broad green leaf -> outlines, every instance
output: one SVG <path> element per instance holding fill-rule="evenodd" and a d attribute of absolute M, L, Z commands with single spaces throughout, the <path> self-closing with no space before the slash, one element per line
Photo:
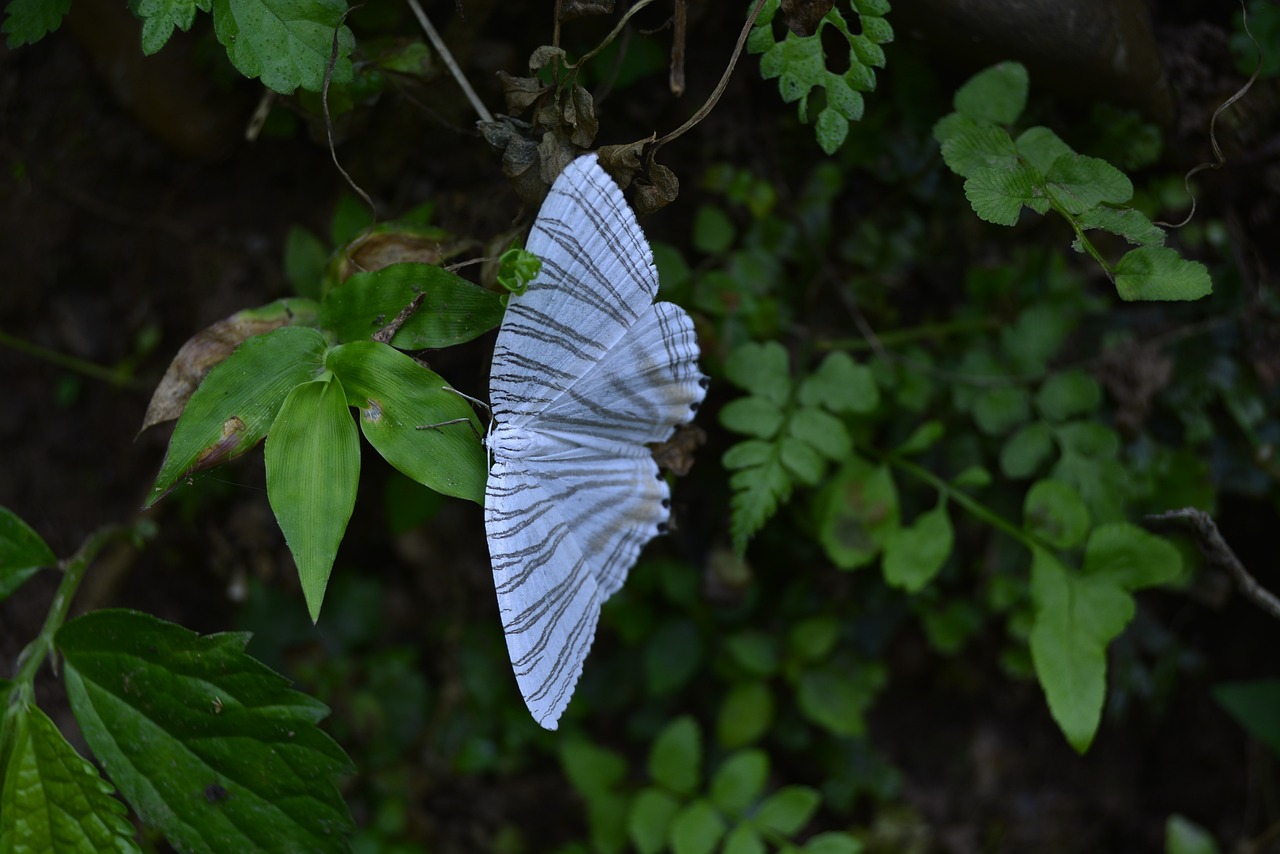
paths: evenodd
<path fill-rule="evenodd" d="M 826 470 L 826 460 L 808 444 L 791 436 L 783 436 L 779 443 L 779 454 L 782 464 L 795 480 L 807 486 L 816 486 L 821 482 Z"/>
<path fill-rule="evenodd" d="M 317 621 L 339 544 L 354 508 L 360 469 L 359 439 L 341 382 L 333 377 L 300 385 L 287 397 L 272 427 L 264 452 L 268 500 L 293 556 L 312 622 Z"/>
<path fill-rule="evenodd" d="M 701 637 L 695 624 L 687 619 L 675 617 L 650 635 L 645 644 L 643 660 L 647 686 L 651 695 L 660 696 L 674 692 L 686 684 L 697 673 L 703 658 Z"/>
<path fill-rule="evenodd" d="M 861 854 L 864 849 L 863 842 L 845 832 L 824 832 L 816 835 L 807 840 L 801 851 L 805 854 Z"/>
<path fill-rule="evenodd" d="M 701 779 L 701 765 L 702 761 L 701 736 L 696 722 L 691 716 L 683 716 L 670 722 L 658 735 L 651 746 L 649 756 L 649 771 L 652 778 L 676 793 L 690 794 L 698 791 Z"/>
<path fill-rule="evenodd" d="M 35 44 L 48 33 L 57 30 L 71 5 L 71 0 L 9 0 L 5 8 L 5 19 L 1 30 L 6 36 L 6 42 L 9 49 L 13 50 L 25 44 Z"/>
<path fill-rule="evenodd" d="M 709 793 L 712 803 L 727 814 L 744 813 L 763 793 L 770 766 L 768 755 L 758 748 L 739 751 L 728 756 L 713 775 Z"/>
<path fill-rule="evenodd" d="M 733 432 L 762 439 L 773 439 L 784 422 L 784 414 L 775 402 L 763 396 L 750 395 L 730 401 L 720 410 L 719 417 L 721 425 Z"/>
<path fill-rule="evenodd" d="M 1106 685 L 1106 647 L 1124 628 L 1135 612 L 1132 596 L 1108 579 L 1094 575 L 1084 575 L 1068 570 L 1050 553 L 1038 549 L 1033 552 L 1031 590 L 1035 611 L 1029 638 L 1033 664 L 1053 717 L 1071 745 L 1081 754 L 1087 750 L 1099 726 Z"/>
<path fill-rule="evenodd" d="M 1212 292 L 1212 283 L 1206 267 L 1202 263 L 1184 260 L 1174 249 L 1152 246 L 1144 246 L 1132 250 L 1122 257 L 1115 267 L 1115 281 L 1118 294 L 1123 300 L 1196 300 Z"/>
<path fill-rule="evenodd" d="M 822 405 L 833 412 L 867 414 L 874 412 L 879 407 L 879 390 L 872 371 L 867 366 L 855 363 L 847 353 L 837 352 L 827 356 L 819 366 L 818 370 L 801 383 L 799 391 L 799 401 L 806 406 Z"/>
<path fill-rule="evenodd" d="M 342 342 L 365 341 L 396 318 L 414 299 L 422 300 L 390 341 L 392 346 L 402 350 L 442 348 L 472 340 L 500 324 L 504 309 L 501 297 L 435 265 L 416 263 L 400 263 L 369 272 L 356 273 L 326 294 L 321 306 L 320 321 L 325 328 L 333 330 Z"/>
<path fill-rule="evenodd" d="M 883 572 L 886 583 L 910 592 L 917 592 L 932 580 L 942 568 L 951 553 L 954 537 L 953 530 L 945 504 L 941 503 L 934 508 L 918 516 L 911 525 L 900 528 L 888 538 L 883 559 Z"/>
<path fill-rule="evenodd" d="M 831 662 L 803 672 L 797 686 L 797 702 L 804 716 L 836 736 L 862 736 L 866 730 L 866 712 L 884 682 L 884 668 L 867 661 L 853 668 Z"/>
<path fill-rule="evenodd" d="M 996 436 L 1005 435 L 1026 422 L 1030 416 L 1030 406 L 1028 394 L 1024 389 L 1014 386 L 1003 386 L 984 390 L 975 398 L 972 408 L 972 414 L 976 425 L 987 435 Z"/>
<path fill-rule="evenodd" d="M 766 677 L 774 675 L 777 671 L 779 661 L 778 640 L 771 634 L 763 631 L 747 629 L 728 636 L 724 641 L 726 649 L 737 663 L 748 673 L 755 676 Z"/>
<path fill-rule="evenodd" d="M 682 808 L 673 819 L 670 828 L 671 851 L 675 854 L 711 854 L 715 851 L 727 828 L 723 819 L 715 808 L 705 800 L 696 800 Z"/>
<path fill-rule="evenodd" d="M 1029 86 L 1027 69 L 1019 63 L 1006 61 L 997 64 L 975 75 L 956 92 L 953 101 L 955 109 L 960 114 L 982 123 L 1009 125 L 1015 122 L 1025 108 Z"/>
<path fill-rule="evenodd" d="M 1054 548 L 1065 549 L 1073 548 L 1083 542 L 1090 529 L 1090 519 L 1089 512 L 1078 492 L 1066 483 L 1049 479 L 1042 479 L 1033 484 L 1025 497 L 1023 512 L 1025 529 L 1033 535 Z"/>
<path fill-rule="evenodd" d="M 297 295 L 319 301 L 321 295 L 321 287 L 329 254 L 329 250 L 320 238 L 304 227 L 294 225 L 286 235 L 284 262 L 285 274 Z"/>
<path fill-rule="evenodd" d="M 1176 813 L 1169 816 L 1165 825 L 1165 839 L 1164 854 L 1219 854 L 1220 849 L 1211 834 L 1202 827 Z"/>
<path fill-rule="evenodd" d="M 235 68 L 248 78 L 260 78 L 265 86 L 282 94 L 292 94 L 299 86 L 311 92 L 320 92 L 328 68 L 336 30 L 337 34 L 337 54 L 332 73 L 332 82 L 347 83 L 352 80 L 351 52 L 354 46 L 353 34 L 341 21 L 347 8 L 344 0 L 212 0 L 215 33 Z"/>
<path fill-rule="evenodd" d="M 1025 205 L 1042 214 L 1049 208 L 1039 174 L 1027 164 L 1020 164 L 1011 169 L 999 168 L 977 168 L 964 182 L 965 195 L 978 217 L 990 223 L 1008 226 L 1017 225 L 1021 209 Z"/>
<path fill-rule="evenodd" d="M 733 385 L 768 399 L 781 406 L 786 404 L 790 395 L 791 385 L 788 352 L 777 342 L 749 343 L 735 348 L 726 359 L 724 368 L 726 376 Z"/>
<path fill-rule="evenodd" d="M 1133 194 L 1132 183 L 1126 175 L 1104 160 L 1072 153 L 1060 156 L 1045 175 L 1048 193 L 1071 214 L 1080 214 L 1102 203 L 1122 204 L 1130 200 Z"/>
<path fill-rule="evenodd" d="M 887 466 L 872 466 L 855 453 L 829 481 L 817 500 L 816 516 L 819 527 L 819 539 L 829 558 L 842 569 L 854 569 L 872 561 L 899 523 L 899 509 L 896 485 Z"/>
<path fill-rule="evenodd" d="M 1040 413 L 1050 422 L 1059 422 L 1093 413 L 1101 403 L 1102 395 L 1098 382 L 1086 371 L 1072 370 L 1054 374 L 1041 386 L 1036 395 L 1035 404 Z"/>
<path fill-rule="evenodd" d="M 212 368 L 188 401 L 174 429 L 164 463 L 144 507 L 150 507 L 180 481 L 197 471 L 231 460 L 255 446 L 266 435 L 287 395 L 296 387 L 314 379 L 322 370 L 327 341 L 316 329 L 288 326 L 245 339 L 230 356 Z"/>
<path fill-rule="evenodd" d="M 1053 431 L 1049 425 L 1041 421 L 1037 421 L 1023 427 L 1008 438 L 1002 447 L 1000 454 L 1000 466 L 1003 473 L 1011 479 L 1023 479 L 1031 476 L 1040 468 L 1053 452 Z"/>
<path fill-rule="evenodd" d="M 951 135 L 940 146 L 945 164 L 956 174 L 968 178 L 981 169 L 990 169 L 1000 171 L 1009 171 L 1018 167 L 1018 152 L 1007 131 L 1002 128 L 970 121 L 969 127 L 957 124 L 947 128 Z"/>
<path fill-rule="evenodd" d="M 1073 150 L 1051 129 L 1041 126 L 1036 126 L 1028 129 L 1019 135 L 1015 143 L 1017 153 L 1023 157 L 1042 174 L 1048 172 L 1058 158 L 1064 155 L 1074 154 Z"/>
<path fill-rule="evenodd" d="M 622 854 L 627 848 L 629 803 L 629 797 L 619 792 L 605 791 L 596 791 L 592 796 L 586 798 L 589 837 L 593 851 L 602 854 Z"/>
<path fill-rule="evenodd" d="M 632 803 L 628 821 L 628 835 L 640 854 L 656 854 L 665 850 L 671 822 L 680 808 L 680 801 L 664 790 L 657 787 L 647 787 L 639 792 Z"/>
<path fill-rule="evenodd" d="M 1162 246 L 1166 237 L 1164 230 L 1154 225 L 1145 214 L 1132 208 L 1121 208 L 1102 205 L 1090 209 L 1081 214 L 1078 221 L 1081 228 L 1087 230 L 1101 229 L 1120 236 L 1130 243 L 1141 246 Z M 1072 245 L 1080 251 L 1081 247 L 1075 246 L 1078 241 Z"/>
<path fill-rule="evenodd" d="M 736 826 L 726 836 L 724 845 L 721 850 L 721 854 L 767 854 L 768 850 L 758 830 L 751 823 L 744 823 Z"/>
<path fill-rule="evenodd" d="M 559 753 L 560 762 L 569 781 L 585 798 L 590 799 L 594 794 L 614 788 L 624 779 L 627 771 L 627 761 L 615 752 L 580 738 L 562 742 Z"/>
<path fill-rule="evenodd" d="M 340 379 L 349 405 L 358 408 L 360 429 L 367 440 L 389 464 L 415 481 L 441 493 L 482 504 L 489 460 L 478 437 L 482 428 L 470 403 L 450 390 L 447 381 L 408 356 L 380 343 L 365 341 L 341 345 L 328 352 L 325 365 Z"/>
<path fill-rule="evenodd" d="M 787 425 L 788 433 L 820 452 L 829 459 L 840 462 L 852 452 L 852 441 L 843 422 L 823 410 L 810 406 L 804 406 L 794 411 Z"/>
<path fill-rule="evenodd" d="M 767 798 L 761 805 L 755 819 L 759 825 L 787 836 L 794 835 L 808 823 L 821 803 L 821 797 L 816 790 L 803 786 L 787 786 L 779 790 Z"/>
<path fill-rule="evenodd" d="M 839 622 L 834 616 L 823 615 L 805 618 L 794 624 L 788 633 L 787 642 L 788 654 L 796 657 L 802 661 L 812 662 L 822 660 L 828 657 L 838 641 L 840 628 Z"/>
<path fill-rule="evenodd" d="M 918 426 L 906 440 L 896 449 L 896 453 L 903 456 L 912 456 L 925 452 L 934 446 L 945 434 L 945 429 L 940 421 L 930 420 Z"/>
<path fill-rule="evenodd" d="M 0 600 L 6 598 L 41 568 L 53 567 L 58 560 L 50 548 L 36 532 L 23 520 L 7 508 L 0 506 Z"/>
<path fill-rule="evenodd" d="M 755 743 L 766 733 L 774 721 L 775 705 L 773 694 L 768 684 L 762 681 L 736 682 L 725 695 L 717 716 L 716 729 L 717 742 L 725 748 L 737 748 Z"/>
<path fill-rule="evenodd" d="M 244 653 L 247 633 L 200 636 L 182 627 L 135 611 L 99 610 L 66 623 L 56 636 L 56 644 L 65 659 L 65 679 L 71 706 L 84 737 L 125 798 L 145 822 L 161 831 L 177 849 L 187 852 L 282 850 L 318 852 L 347 850 L 345 836 L 354 826 L 335 783 L 337 776 L 353 770 L 339 747 L 315 725 L 329 712 L 321 703 L 289 688 L 287 681 Z"/>
<path fill-rule="evenodd" d="M 1135 525 L 1123 522 L 1101 525 L 1093 530 L 1086 545 L 1082 571 L 1086 574 L 1101 576 L 1129 591 L 1174 581 L 1182 575 L 1182 562 L 1180 553 L 1170 542 Z"/>
<path fill-rule="evenodd" d="M 1280 706 L 1280 679 L 1262 679 L 1258 680 L 1222 683 L 1213 687 L 1212 692 L 1214 699 L 1229 712 L 1250 735 L 1267 745 L 1276 755 L 1280 757 L 1280 716 L 1276 713 Z"/>
<path fill-rule="evenodd" d="M 11 716 L 12 745 L 0 784 L 0 852 L 136 852 L 140 850 L 133 840 L 135 829 L 127 818 L 124 805 L 113 797 L 114 788 L 99 776 L 97 769 L 74 750 L 42 710 L 29 704 Z"/>
<path fill-rule="evenodd" d="M 735 229 L 732 221 L 722 208 L 704 205 L 695 212 L 692 234 L 694 247 L 705 254 L 715 255 L 725 252 L 732 246 L 735 239 Z"/>

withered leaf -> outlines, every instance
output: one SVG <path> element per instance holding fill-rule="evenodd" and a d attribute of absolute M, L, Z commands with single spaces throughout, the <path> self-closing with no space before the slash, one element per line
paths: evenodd
<path fill-rule="evenodd" d="M 503 90 L 508 112 L 514 115 L 518 115 L 524 112 L 550 89 L 538 79 L 531 77 L 516 77 L 500 70 L 497 75 Z"/>
<path fill-rule="evenodd" d="M 780 9 L 783 20 L 787 27 L 798 36 L 805 37 L 813 35 L 817 30 L 822 19 L 832 9 L 834 0 L 781 0 Z"/>
<path fill-rule="evenodd" d="M 659 210 L 676 199 L 679 193 L 679 180 L 669 168 L 657 163 L 651 163 L 647 175 L 638 175 L 635 180 L 635 207 L 638 215 L 642 216 Z"/>
<path fill-rule="evenodd" d="M 651 455 L 660 468 L 671 471 L 678 476 L 686 476 L 695 462 L 695 451 L 706 443 L 707 435 L 701 428 L 693 424 L 684 424 L 679 427 L 670 439 L 650 446 Z"/>
<path fill-rule="evenodd" d="M 614 0 L 562 0 L 560 8 L 560 18 L 562 22 L 585 16 L 611 14 L 614 8 Z"/>

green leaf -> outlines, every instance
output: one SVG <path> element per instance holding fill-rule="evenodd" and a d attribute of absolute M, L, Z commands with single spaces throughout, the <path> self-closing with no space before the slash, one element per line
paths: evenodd
<path fill-rule="evenodd" d="M 656 854 L 665 850 L 670 825 L 680 807 L 680 802 L 668 792 L 656 787 L 647 787 L 639 792 L 632 803 L 628 821 L 628 834 L 639 854 Z"/>
<path fill-rule="evenodd" d="M 964 123 L 956 121 L 944 129 L 950 134 L 940 147 L 945 164 L 956 174 L 968 178 L 983 168 L 1007 172 L 1018 167 L 1018 152 L 1007 131 L 1002 128 L 977 123 L 966 119 Z"/>
<path fill-rule="evenodd" d="M 1106 578 L 1071 572 L 1048 552 L 1038 549 L 1033 552 L 1031 592 L 1035 611 L 1029 638 L 1033 664 L 1053 717 L 1071 745 L 1081 754 L 1088 749 L 1099 726 L 1106 684 L 1106 648 L 1134 615 L 1134 603 L 1131 595 Z"/>
<path fill-rule="evenodd" d="M 294 226 L 288 232 L 286 238 L 284 264 L 285 274 L 297 295 L 319 301 L 321 295 L 321 287 L 328 258 L 329 252 L 325 244 L 312 232 L 300 226 Z"/>
<path fill-rule="evenodd" d="M 74 750 L 43 711 L 33 705 L 26 705 L 7 716 L 12 742 L 0 784 L 0 852 L 136 852 L 140 850 L 133 840 L 135 829 L 126 816 L 125 806 L 113 797 L 114 788 L 99 776 L 97 769 Z"/>
<path fill-rule="evenodd" d="M 1132 183 L 1125 174 L 1104 160 L 1077 154 L 1066 154 L 1059 157 L 1045 175 L 1049 194 L 1071 214 L 1080 214 L 1102 203 L 1123 204 L 1133 197 Z"/>
<path fill-rule="evenodd" d="M 160 830 L 177 849 L 190 853 L 261 850 L 342 851 L 353 824 L 334 781 L 353 770 L 339 747 L 315 725 L 329 712 L 321 703 L 289 688 L 287 681 L 244 653 L 246 632 L 200 636 L 182 627 L 136 612 L 102 609 L 66 623 L 55 639 L 66 662 L 65 679 L 71 706 L 84 737 L 127 801 L 146 823 Z"/>
<path fill-rule="evenodd" d="M 1152 246 L 1144 246 L 1132 250 L 1122 257 L 1115 267 L 1115 281 L 1118 294 L 1126 301 L 1149 300 L 1196 300 L 1212 292 L 1212 283 L 1206 267 L 1202 263 L 1183 260 L 1174 249 Z"/>
<path fill-rule="evenodd" d="M 807 840 L 801 851 L 805 854 L 861 854 L 864 849 L 862 842 L 847 833 L 841 832 L 824 832 L 816 835 Z"/>
<path fill-rule="evenodd" d="M 815 137 L 821 149 L 828 155 L 834 155 L 844 143 L 848 135 L 850 118 L 860 118 L 861 96 L 841 81 L 837 84 L 828 83 L 826 88 L 830 91 L 843 91 L 846 104 L 855 104 L 859 107 L 844 106 L 848 110 L 857 114 L 853 117 L 844 116 L 844 110 L 825 108 L 819 113 L 815 122 Z M 837 80 L 841 80 L 834 75 L 830 75 Z"/>
<path fill-rule="evenodd" d="M 1220 849 L 1211 834 L 1202 827 L 1176 813 L 1169 816 L 1165 825 L 1165 841 L 1164 854 L 1219 854 Z"/>
<path fill-rule="evenodd" d="M 559 753 L 560 762 L 566 776 L 577 791 L 588 799 L 599 793 L 615 788 L 626 777 L 627 763 L 622 755 L 580 738 L 562 742 Z"/>
<path fill-rule="evenodd" d="M 1009 125 L 1014 123 L 1025 108 L 1029 86 L 1028 76 L 1025 66 L 1015 62 L 1001 62 L 975 75 L 956 92 L 953 103 L 957 113 L 982 123 Z"/>
<path fill-rule="evenodd" d="M 965 180 L 964 187 L 965 194 L 977 216 L 990 223 L 1008 226 L 1017 225 L 1021 208 L 1025 205 L 1043 214 L 1049 206 L 1039 174 L 1029 165 L 1021 163 L 1012 169 L 996 168 L 978 168 Z"/>
<path fill-rule="evenodd" d="M 996 436 L 1005 435 L 1028 420 L 1030 413 L 1029 397 L 1023 388 L 1012 386 L 1005 386 L 983 390 L 975 399 L 972 408 L 972 413 L 975 424 L 987 435 Z"/>
<path fill-rule="evenodd" d="M 1252 737 L 1267 745 L 1276 755 L 1280 756 L 1280 716 L 1275 713 L 1280 707 L 1280 679 L 1262 679 L 1258 680 L 1223 683 L 1213 686 L 1212 695 Z"/>
<path fill-rule="evenodd" d="M 42 568 L 55 566 L 57 559 L 51 549 L 36 532 L 8 508 L 0 506 L 0 600 L 4 599 Z M 1 715 L 4 707 L 0 707 Z"/>
<path fill-rule="evenodd" d="M 512 246 L 499 257 L 499 269 L 496 277 L 499 284 L 509 292 L 518 295 L 523 295 L 542 269 L 542 261 L 537 256 L 521 248 Z M 491 292 L 471 285 L 471 291 L 478 291 L 497 298 L 495 326 L 500 321 L 502 312 L 501 298 Z M 459 278 L 454 287 L 470 297 L 479 297 L 462 287 L 462 283 L 466 281 Z M 439 307 L 451 311 L 455 306 L 450 302 L 446 302 Z M 461 319 L 467 320 L 466 314 L 462 312 Z"/>
<path fill-rule="evenodd" d="M 863 664 L 855 672 L 832 663 L 803 671 L 797 687 L 797 704 L 805 717 L 836 736 L 862 736 L 866 730 L 865 714 L 883 682 L 883 670 L 869 664 Z"/>
<path fill-rule="evenodd" d="M 311 381 L 322 371 L 327 342 L 316 329 L 288 326 L 245 339 L 230 356 L 211 369 L 187 403 L 175 427 L 164 463 L 144 507 L 150 507 L 176 484 L 196 471 L 231 460 L 256 445 L 267 433 L 285 399 L 296 386 Z"/>
<path fill-rule="evenodd" d="M 300 86 L 308 91 L 319 92 L 322 87 L 337 30 L 337 54 L 332 73 L 332 82 L 349 83 L 352 79 L 352 68 L 349 56 L 354 46 L 353 34 L 341 21 L 347 8 L 344 0 L 211 0 L 216 35 L 234 66 L 247 77 L 260 78 L 265 86 L 282 94 L 291 94 Z"/>
<path fill-rule="evenodd" d="M 709 795 L 712 803 L 723 811 L 732 814 L 745 812 L 763 793 L 770 766 L 768 755 L 761 749 L 740 750 L 728 756 L 716 771 L 712 778 Z"/>
<path fill-rule="evenodd" d="M 724 642 L 727 650 L 736 662 L 748 673 L 755 676 L 766 677 L 773 675 L 777 672 L 779 656 L 777 639 L 767 632 L 747 629 L 728 636 Z"/>
<path fill-rule="evenodd" d="M 1054 548 L 1069 549 L 1082 543 L 1089 532 L 1090 524 L 1089 512 L 1078 492 L 1069 485 L 1056 480 L 1044 479 L 1034 483 L 1025 498 L 1023 512 L 1025 529 Z"/>
<path fill-rule="evenodd" d="M 831 478 L 817 500 L 816 517 L 818 521 L 819 540 L 830 559 L 841 569 L 853 569 L 871 562 L 898 525 L 899 511 L 896 485 L 887 466 L 872 466 L 856 454 L 849 458 L 839 471 Z"/>
<path fill-rule="evenodd" d="M 776 511 L 779 503 L 789 498 L 792 490 L 791 480 L 782 464 L 780 451 L 777 445 L 753 440 L 733 446 L 724 456 L 723 463 L 727 469 L 739 469 L 730 478 L 733 495 L 731 501 L 731 535 L 735 550 L 740 554 L 744 552 L 748 541 Z"/>
<path fill-rule="evenodd" d="M 1129 591 L 1171 582 L 1182 576 L 1182 562 L 1180 553 L 1170 542 L 1129 523 L 1112 523 L 1097 527 L 1092 532 L 1086 545 L 1082 570 L 1085 574 L 1102 576 Z"/>
<path fill-rule="evenodd" d="M 808 486 L 816 486 L 821 482 L 826 470 L 826 462 L 822 456 L 808 444 L 789 436 L 783 436 L 779 444 L 779 454 L 781 462 L 791 476 L 797 481 Z"/>
<path fill-rule="evenodd" d="M 175 27 L 185 32 L 189 30 L 194 20 L 197 9 L 197 0 L 130 0 L 131 11 L 143 22 L 141 42 L 143 53 L 149 56 L 159 51 L 169 40 Z M 209 11 L 209 2 L 206 0 L 200 8 Z"/>
<path fill-rule="evenodd" d="M 651 695 L 660 696 L 674 692 L 686 684 L 697 673 L 703 658 L 701 637 L 695 624 L 688 619 L 674 619 L 666 623 L 648 638 L 645 646 L 643 660 L 647 686 Z"/>
<path fill-rule="evenodd" d="M 1037 421 L 1023 427 L 1007 439 L 1000 452 L 1000 469 L 1009 479 L 1020 479 L 1030 477 L 1040 468 L 1053 452 L 1053 430 L 1049 425 L 1041 421 Z"/>
<path fill-rule="evenodd" d="M 918 426 L 906 440 L 896 448 L 896 453 L 903 456 L 914 456 L 929 450 L 945 435 L 945 429 L 940 421 L 930 420 Z"/>
<path fill-rule="evenodd" d="M 1050 422 L 1059 422 L 1093 413 L 1101 403 L 1101 389 L 1097 381 L 1085 371 L 1074 370 L 1053 374 L 1038 390 L 1035 401 L 1037 409 Z"/>
<path fill-rule="evenodd" d="M 311 619 L 317 622 L 336 553 L 355 505 L 360 466 L 359 439 L 341 383 L 335 378 L 302 384 L 288 395 L 271 429 L 265 450 L 267 497 L 294 559 Z"/>
<path fill-rule="evenodd" d="M 777 342 L 749 343 L 736 348 L 727 357 L 724 368 L 726 376 L 733 385 L 772 401 L 780 407 L 785 405 L 790 397 L 791 383 L 787 351 Z"/>
<path fill-rule="evenodd" d="M 855 363 L 847 353 L 836 352 L 827 356 L 819 366 L 818 370 L 801 383 L 799 391 L 799 402 L 806 406 L 822 405 L 833 412 L 867 414 L 874 412 L 879 407 L 879 390 L 872 371 L 869 367 Z"/>
<path fill-rule="evenodd" d="M 702 205 L 696 211 L 693 225 L 692 238 L 694 247 L 705 254 L 717 255 L 727 251 L 733 244 L 736 236 L 733 223 L 725 211 L 720 208 L 707 205 Z"/>
<path fill-rule="evenodd" d="M 1162 246 L 1166 237 L 1164 230 L 1154 225 L 1146 215 L 1132 208 L 1120 208 L 1101 205 L 1083 212 L 1078 219 L 1079 226 L 1085 230 L 1101 229 L 1122 237 L 1129 243 L 1141 246 Z"/>
<path fill-rule="evenodd" d="M 1016 151 L 1041 173 L 1047 173 L 1057 159 L 1075 153 L 1054 131 L 1042 126 L 1037 126 L 1028 129 L 1019 135 L 1015 143 Z"/>
<path fill-rule="evenodd" d="M 403 262 L 369 272 L 356 273 L 326 294 L 320 310 L 320 323 L 344 341 L 365 341 L 396 318 L 412 302 L 420 297 L 422 301 L 389 342 L 400 350 L 442 348 L 469 341 L 499 325 L 504 311 L 502 299 L 497 293 L 483 289 L 435 265 Z"/>
<path fill-rule="evenodd" d="M 911 525 L 897 529 L 887 540 L 883 561 L 883 572 L 887 584 L 913 593 L 919 591 L 934 578 L 944 565 L 953 547 L 954 533 L 945 504 L 941 503 L 935 508 L 919 515 Z"/>
<path fill-rule="evenodd" d="M 830 655 L 838 640 L 840 625 L 835 617 L 825 615 L 805 618 L 794 624 L 788 634 L 788 653 L 806 662 L 821 661 Z"/>
<path fill-rule="evenodd" d="M 674 854 L 711 854 L 725 834 L 726 825 L 719 813 L 711 804 L 704 800 L 697 800 L 682 808 L 672 821 L 670 832 L 671 849 Z"/>
<path fill-rule="evenodd" d="M 719 418 L 721 425 L 733 432 L 766 440 L 774 438 L 784 421 L 784 414 L 775 402 L 763 396 L 750 395 L 730 401 L 720 411 Z"/>
<path fill-rule="evenodd" d="M 478 437 L 482 429 L 473 408 L 459 395 L 450 391 L 447 381 L 408 356 L 382 344 L 366 341 L 341 345 L 329 351 L 325 363 L 340 380 L 349 404 L 359 409 L 360 430 L 368 441 L 388 463 L 411 479 L 438 492 L 483 504 L 488 458 Z"/>
<path fill-rule="evenodd" d="M 669 723 L 658 735 L 651 746 L 649 756 L 649 773 L 653 779 L 675 792 L 686 794 L 692 794 L 698 791 L 701 777 L 701 736 L 696 722 L 691 716 L 682 716 Z"/>
<path fill-rule="evenodd" d="M 1 30 L 6 36 L 7 47 L 11 50 L 26 44 L 33 44 L 60 27 L 63 18 L 70 9 L 71 0 L 9 0 L 5 8 L 5 19 Z"/>
<path fill-rule="evenodd" d="M 756 824 L 789 837 L 795 834 L 809 822 L 821 803 L 821 797 L 816 790 L 803 786 L 788 786 L 778 790 L 762 803 L 756 816 Z"/>
<path fill-rule="evenodd" d="M 728 748 L 742 747 L 756 742 L 767 732 L 775 718 L 775 704 L 773 694 L 767 683 L 760 681 L 736 682 L 725 695 L 717 717 L 716 730 L 717 742 L 722 746 Z"/>
<path fill-rule="evenodd" d="M 842 461 L 852 452 L 852 441 L 843 422 L 831 415 L 814 407 L 801 407 L 794 412 L 787 426 L 788 433 L 820 452 L 829 459 L 837 462 Z"/>

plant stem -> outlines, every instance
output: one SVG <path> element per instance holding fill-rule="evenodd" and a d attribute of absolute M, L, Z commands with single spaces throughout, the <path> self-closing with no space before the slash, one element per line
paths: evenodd
<path fill-rule="evenodd" d="M 479 98 L 453 57 L 447 46 L 426 15 L 417 0 L 407 0 L 408 4 L 433 46 L 483 122 L 493 122 L 493 117 Z"/>
<path fill-rule="evenodd" d="M 932 486 L 945 498 L 953 501 L 974 516 L 992 527 L 1005 533 L 1034 552 L 1037 548 L 1048 549 L 1035 538 L 946 481 L 921 466 L 892 453 L 881 453 L 868 451 L 881 460 L 895 466 Z"/>
<path fill-rule="evenodd" d="M 921 325 L 922 326 L 876 334 L 880 343 L 886 346 L 898 346 L 924 339 L 940 338 L 957 334 L 961 335 L 978 332 L 986 332 L 1000 327 L 1001 323 L 995 318 L 986 317 L 955 320 Z M 840 350 L 857 352 L 875 349 L 867 339 L 857 339 L 838 339 L 815 342 L 816 349 L 823 351 Z"/>
<path fill-rule="evenodd" d="M 132 389 L 143 389 L 146 385 L 138 379 L 127 375 L 117 369 L 112 369 L 41 346 L 0 331 L 0 344 L 42 359 L 56 365 L 95 379 L 103 380 L 117 386 Z"/>

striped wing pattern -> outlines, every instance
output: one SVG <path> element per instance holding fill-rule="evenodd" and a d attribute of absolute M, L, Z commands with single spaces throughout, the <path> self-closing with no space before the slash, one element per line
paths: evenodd
<path fill-rule="evenodd" d="M 544 727 L 554 729 L 575 688 L 594 635 L 602 602 L 620 588 L 644 545 L 664 528 L 669 516 L 669 489 L 645 445 L 666 440 L 678 425 L 688 422 L 705 394 L 705 379 L 696 366 L 699 353 L 691 319 L 672 303 L 652 303 L 658 286 L 651 251 L 622 193 L 590 154 L 574 161 L 555 182 L 532 230 L 527 247 L 543 260 L 542 271 L 523 296 L 512 296 L 497 339 L 489 386 L 495 423 L 488 442 L 494 460 L 486 488 L 485 520 L 499 606 L 517 682 L 533 717 Z"/>

